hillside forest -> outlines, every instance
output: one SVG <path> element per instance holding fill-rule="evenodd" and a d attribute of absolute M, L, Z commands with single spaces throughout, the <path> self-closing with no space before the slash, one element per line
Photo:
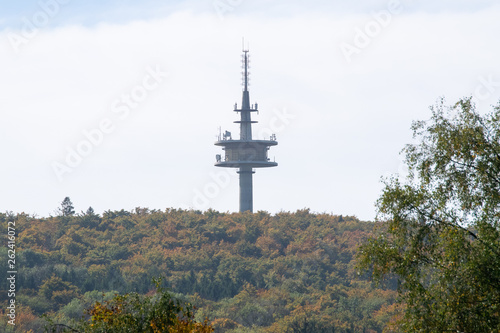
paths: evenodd
<path fill-rule="evenodd" d="M 153 280 L 160 278 L 162 286 L 176 299 L 192 305 L 194 321 L 201 323 L 207 319 L 216 332 L 374 332 L 390 331 L 391 324 L 398 315 L 396 279 L 387 279 L 385 284 L 376 286 L 369 280 L 369 273 L 360 273 L 356 268 L 355 254 L 359 245 L 374 234 L 378 224 L 360 221 L 356 217 L 312 213 L 309 209 L 271 214 L 261 211 L 254 214 L 170 209 L 163 211 L 138 208 L 132 211 L 107 211 L 100 215 L 91 208 L 76 215 L 70 200 L 66 198 L 57 216 L 39 218 L 25 214 L 0 213 L 0 222 L 15 221 L 17 232 L 17 262 L 19 269 L 17 284 L 17 313 L 15 330 L 7 322 L 5 312 L 0 315 L 0 330 L 6 332 L 42 332 L 49 321 L 71 327 L 79 320 L 88 320 L 88 308 L 96 302 L 106 302 L 119 294 L 153 295 L 155 291 Z M 2 272 L 0 290 L 1 311 L 5 311 L 7 304 L 6 273 Z M 0 247 L 3 262 L 7 257 L 7 247 Z"/>

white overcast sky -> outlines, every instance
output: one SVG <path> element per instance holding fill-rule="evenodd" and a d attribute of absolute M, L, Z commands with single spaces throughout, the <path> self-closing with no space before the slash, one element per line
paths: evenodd
<path fill-rule="evenodd" d="M 500 19 L 500 6 L 497 1 L 401 1 L 239 0 L 131 1 L 24 0 L 0 2 L 0 151 L 3 157 L 0 167 L 0 210 L 49 216 L 66 196 L 71 198 L 78 213 L 92 206 L 97 212 L 144 207 L 161 210 L 171 207 L 238 211 L 238 179 L 235 169 L 214 168 L 215 156 L 222 151 L 213 145 L 219 126 L 238 135 L 237 116 L 232 110 L 235 102 L 241 103 L 240 59 L 243 36 L 249 44 L 252 64 L 250 93 L 252 103 L 259 102 L 260 115 L 255 115 L 254 136 L 275 132 L 280 145 L 271 148 L 270 155 L 280 165 L 276 168 L 258 169 L 254 177 L 254 211 L 265 210 L 272 213 L 308 208 L 315 212 L 351 215 L 367 220 L 375 219 L 375 202 L 382 190 L 381 177 L 405 171 L 399 151 L 412 140 L 411 121 L 430 118 L 429 106 L 444 96 L 450 105 L 462 97 L 474 95 L 478 108 L 487 112 L 500 98 Z M 131 94 L 135 96 L 127 107 L 125 100 Z M 86 156 L 74 157 L 79 148 Z M 85 136 L 91 132 L 93 143 Z M 150 75 L 158 72 L 156 81 Z"/>

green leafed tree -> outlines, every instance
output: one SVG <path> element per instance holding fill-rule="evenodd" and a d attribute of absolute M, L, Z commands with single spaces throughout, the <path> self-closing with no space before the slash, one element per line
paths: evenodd
<path fill-rule="evenodd" d="M 61 206 L 59 209 L 62 216 L 73 216 L 75 213 L 74 207 L 72 202 L 70 198 L 66 196 L 61 204 Z"/>
<path fill-rule="evenodd" d="M 413 122 L 412 129 L 417 143 L 408 145 L 404 148 L 409 174 L 406 180 L 392 178 L 385 181 L 385 187 L 377 203 L 379 217 L 384 223 L 379 237 L 371 239 L 362 246 L 358 256 L 360 267 L 371 271 L 374 278 L 379 281 L 388 276 L 398 276 L 401 301 L 404 305 L 404 313 L 398 323 L 399 330 L 407 332 L 498 332 L 500 328 L 500 104 L 489 113 L 483 115 L 477 112 L 470 98 L 460 99 L 454 106 L 446 106 L 443 99 L 431 108 L 432 116 L 428 121 Z"/>
<path fill-rule="evenodd" d="M 70 283 L 71 282 L 64 281 L 60 278 L 54 275 L 52 277 L 44 281 L 39 290 L 39 295 L 45 298 L 46 302 L 53 303 L 55 307 L 59 307 L 68 303 L 74 298 L 79 296 L 79 292 L 78 288 Z"/>
<path fill-rule="evenodd" d="M 102 332 L 110 333 L 115 332 L 120 333 L 124 332 L 139 333 L 149 332 L 154 333 L 172 333 L 176 332 L 189 333 L 211 333 L 213 329 L 206 319 L 203 323 L 199 323 L 194 320 L 193 307 L 189 304 L 184 304 L 173 298 L 170 293 L 160 286 L 161 281 L 156 281 L 157 293 L 152 296 L 144 296 L 134 293 L 122 295 L 116 295 L 110 301 L 96 302 L 85 311 L 89 319 L 84 319 L 74 327 L 54 323 L 52 319 L 48 318 L 47 332 Z"/>

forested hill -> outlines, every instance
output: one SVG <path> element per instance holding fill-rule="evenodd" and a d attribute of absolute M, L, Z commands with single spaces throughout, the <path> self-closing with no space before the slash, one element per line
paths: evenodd
<path fill-rule="evenodd" d="M 153 289 L 152 278 L 162 277 L 165 284 L 177 297 L 187 300 L 197 307 L 195 318 L 200 321 L 207 316 L 218 332 L 381 332 L 394 313 L 396 291 L 377 289 L 368 280 L 359 277 L 355 268 L 354 255 L 359 244 L 374 232 L 375 224 L 360 221 L 354 217 L 310 213 L 308 209 L 271 215 L 265 212 L 251 213 L 222 213 L 211 210 L 205 212 L 170 209 L 160 211 L 138 208 L 133 211 L 107 211 L 101 216 L 94 213 L 92 209 L 81 215 L 70 214 L 47 218 L 34 218 L 20 213 L 14 217 L 18 234 L 17 243 L 18 287 L 17 300 L 22 306 L 18 311 L 17 331 L 39 330 L 41 320 L 37 316 L 48 312 L 57 322 L 68 323 L 71 318 L 80 318 L 90 303 L 117 293 L 137 292 L 145 295 Z M 1 308 L 6 309 L 6 279 L 2 275 Z M 8 215 L 0 214 L 1 225 L 7 225 Z M 1 247 L 2 261 L 7 255 L 7 248 Z M 7 317 L 2 314 L 0 321 L 2 328 Z"/>

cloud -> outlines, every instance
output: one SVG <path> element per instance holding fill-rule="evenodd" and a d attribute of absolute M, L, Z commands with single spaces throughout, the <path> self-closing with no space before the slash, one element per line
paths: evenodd
<path fill-rule="evenodd" d="M 0 197 L 5 209 L 49 214 L 65 196 L 70 196 L 79 211 L 92 205 L 98 211 L 146 206 L 151 208 L 194 207 L 197 191 L 203 192 L 221 170 L 212 166 L 219 149 L 212 145 L 219 126 L 238 133 L 232 106 L 241 100 L 240 52 L 243 35 L 250 43 L 252 66 L 251 100 L 259 103 L 261 112 L 256 117 L 255 133 L 273 123 L 280 112 L 292 114 L 294 118 L 279 124 L 278 145 L 270 151 L 280 166 L 255 173 L 255 208 L 273 212 L 309 207 L 313 210 L 356 215 L 368 220 L 374 217 L 373 204 L 380 192 L 379 176 L 400 170 L 399 150 L 412 138 L 409 128 L 411 120 L 428 118 L 428 106 L 445 94 L 451 102 L 474 91 L 481 82 L 480 77 L 500 80 L 496 64 L 500 50 L 494 41 L 498 30 L 498 9 L 448 13 L 405 10 L 398 14 L 347 62 L 339 46 L 344 42 L 354 44 L 356 35 L 375 20 L 370 10 L 343 16 L 331 11 L 320 12 L 296 5 L 288 10 L 295 15 L 279 15 L 281 2 L 273 2 L 273 9 L 243 1 L 221 19 L 210 2 L 202 9 L 175 9 L 162 16 L 118 23 L 112 20 L 85 26 L 78 23 L 43 29 L 15 54 L 4 31 L 1 36 L 0 69 L 2 73 L 0 106 L 2 110 L 4 129 L 0 135 L 0 151 L 11 160 L 0 167 L 1 185 L 5 190 Z M 89 138 L 84 134 L 100 128 L 103 119 L 109 119 L 114 127 L 60 183 L 51 166 L 54 161 L 64 162 L 70 151 Z M 142 86 L 149 69 L 159 66 L 168 76 L 122 119 L 112 106 Z M 231 170 L 231 182 L 209 200 L 208 205 L 219 210 L 237 210 L 237 175 Z M 496 89 L 482 102 L 486 108 L 500 96 Z M 379 11 L 387 8 L 387 2 L 380 2 Z M 317 9 L 328 4 L 319 2 Z"/>

